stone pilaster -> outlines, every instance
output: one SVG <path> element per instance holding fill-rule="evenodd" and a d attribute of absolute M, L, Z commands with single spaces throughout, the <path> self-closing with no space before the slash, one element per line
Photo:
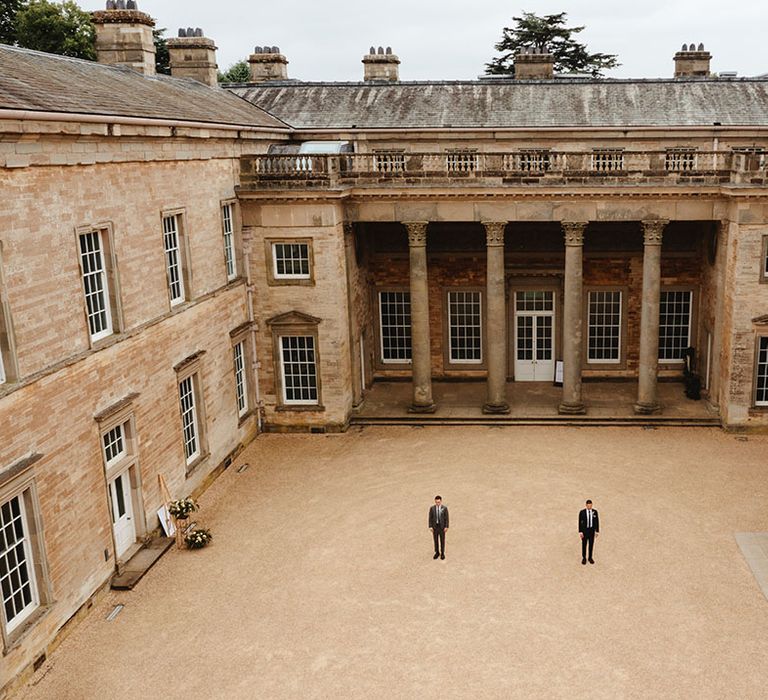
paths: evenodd
<path fill-rule="evenodd" d="M 663 231 L 668 222 L 667 220 L 642 221 L 644 237 L 643 276 L 640 339 L 638 390 L 638 399 L 634 409 L 637 414 L 651 414 L 660 411 L 657 395 L 658 354 L 659 342 L 660 287 L 661 275 L 661 251 Z"/>
<path fill-rule="evenodd" d="M 586 412 L 582 399 L 582 368 L 583 322 L 582 316 L 583 302 L 583 248 L 584 232 L 588 222 L 561 222 L 564 233 L 565 244 L 564 308 L 563 331 L 563 397 L 557 411 L 562 414 L 582 414 Z"/>
<path fill-rule="evenodd" d="M 347 286 L 347 303 L 351 365 L 352 405 L 353 409 L 359 407 L 362 402 L 363 388 L 362 383 L 361 358 L 359 345 L 360 330 L 357 325 L 354 307 L 354 283 L 352 271 L 356 265 L 354 229 L 354 224 L 350 222 L 343 222 L 345 257 L 345 262 Z"/>
<path fill-rule="evenodd" d="M 412 372 L 413 398 L 409 411 L 419 413 L 432 413 L 436 408 L 432 398 L 428 287 L 427 257 L 426 252 L 428 222 L 403 222 L 408 234 L 410 265 L 411 330 L 412 352 Z"/>
<path fill-rule="evenodd" d="M 483 413 L 506 413 L 510 411 L 506 396 L 507 354 L 507 321 L 505 279 L 504 238 L 506 222 L 484 222 L 487 246 L 487 283 L 486 306 L 487 312 L 486 335 L 487 386 L 487 400 L 483 408 Z"/>

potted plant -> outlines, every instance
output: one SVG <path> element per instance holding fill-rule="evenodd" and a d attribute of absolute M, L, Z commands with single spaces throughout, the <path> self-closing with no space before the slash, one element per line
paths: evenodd
<path fill-rule="evenodd" d="M 189 549 L 200 549 L 208 545 L 213 538 L 211 533 L 208 529 L 203 528 L 199 529 L 195 529 L 185 537 L 185 543 Z"/>
<path fill-rule="evenodd" d="M 178 499 L 170 502 L 168 506 L 168 511 L 176 520 L 186 520 L 192 512 L 198 510 L 199 506 L 190 496 L 186 498 Z"/>

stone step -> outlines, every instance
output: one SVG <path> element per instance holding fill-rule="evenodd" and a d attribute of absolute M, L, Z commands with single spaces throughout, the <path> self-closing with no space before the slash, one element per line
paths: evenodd
<path fill-rule="evenodd" d="M 442 417 L 426 415 L 416 415 L 412 416 L 385 416 L 367 417 L 357 416 L 350 419 L 350 426 L 441 426 L 473 425 L 482 426 L 522 426 L 555 425 L 593 427 L 624 427 L 629 426 L 652 427 L 688 427 L 721 428 L 721 422 L 716 418 L 664 417 L 595 417 L 583 416 L 511 417 L 507 416 L 497 417 Z"/>
<path fill-rule="evenodd" d="M 117 590 L 131 590 L 147 572 L 174 543 L 175 538 L 156 537 L 138 551 L 124 566 L 122 571 L 111 579 L 111 588 Z"/>

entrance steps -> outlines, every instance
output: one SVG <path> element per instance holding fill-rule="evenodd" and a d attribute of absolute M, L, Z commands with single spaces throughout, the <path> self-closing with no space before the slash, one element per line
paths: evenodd
<path fill-rule="evenodd" d="M 477 416 L 439 416 L 432 414 L 403 414 L 387 416 L 351 416 L 350 426 L 412 426 L 416 427 L 439 426 L 542 426 L 551 425 L 581 427 L 620 427 L 633 426 L 657 428 L 662 427 L 680 427 L 721 428 L 721 423 L 717 417 L 667 417 L 662 415 L 652 416 L 591 416 L 587 415 L 565 416 L 517 416 L 501 415 Z"/>

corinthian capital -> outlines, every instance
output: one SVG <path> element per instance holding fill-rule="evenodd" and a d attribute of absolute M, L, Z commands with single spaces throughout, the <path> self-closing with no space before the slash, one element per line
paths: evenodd
<path fill-rule="evenodd" d="M 561 222 L 561 226 L 564 233 L 565 243 L 566 246 L 583 246 L 584 232 L 589 222 Z"/>
<path fill-rule="evenodd" d="M 486 232 L 487 246 L 491 247 L 494 246 L 504 246 L 504 237 L 506 222 L 483 222 Z"/>
<path fill-rule="evenodd" d="M 665 219 L 660 219 L 656 220 L 646 220 L 642 221 L 642 225 L 644 237 L 644 245 L 661 245 L 664 230 L 669 221 Z"/>
<path fill-rule="evenodd" d="M 403 222 L 408 234 L 409 247 L 413 247 L 426 246 L 427 238 L 427 230 L 428 222 Z"/>

